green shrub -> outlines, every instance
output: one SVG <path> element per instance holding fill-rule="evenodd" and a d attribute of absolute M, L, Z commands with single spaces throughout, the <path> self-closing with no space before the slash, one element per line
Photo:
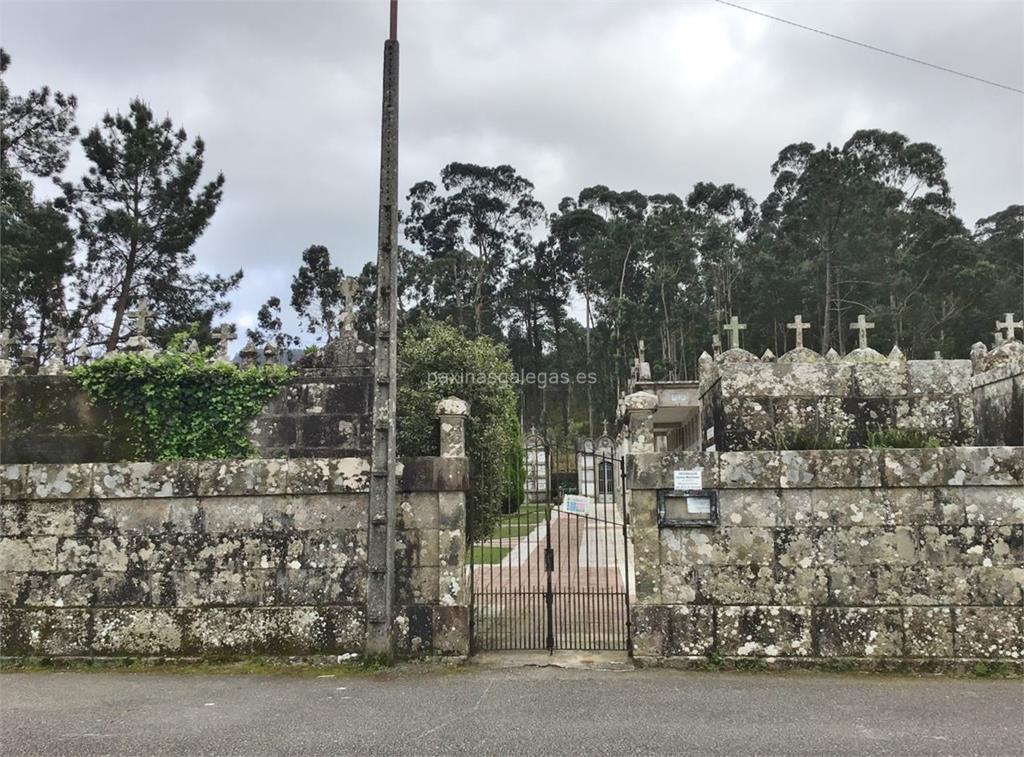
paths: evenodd
<path fill-rule="evenodd" d="M 830 429 L 805 427 L 792 429 L 776 429 L 773 433 L 773 448 L 777 450 L 818 450 L 845 449 L 850 447 L 845 435 L 837 434 Z"/>
<path fill-rule="evenodd" d="M 909 429 L 903 429 L 896 427 L 880 427 L 868 431 L 868 439 L 867 446 L 871 449 L 890 449 L 940 448 L 941 444 L 937 438 L 921 431 Z"/>
<path fill-rule="evenodd" d="M 510 477 L 516 475 L 510 461 L 521 442 L 517 411 L 517 390 L 508 378 L 515 374 L 506 347 L 487 337 L 467 338 L 448 324 L 426 321 L 404 332 L 400 345 L 397 401 L 398 421 L 398 451 L 400 455 L 413 456 L 438 453 L 436 403 L 446 396 L 455 396 L 470 403 L 466 427 L 466 448 L 471 467 L 472 485 L 467 504 L 467 519 L 471 534 L 489 534 L 504 504 Z"/>
<path fill-rule="evenodd" d="M 973 669 L 973 673 L 976 677 L 985 678 L 997 678 L 1014 677 L 1014 672 L 1013 667 L 1005 662 L 1001 661 L 981 661 L 976 663 Z"/>
<path fill-rule="evenodd" d="M 166 352 L 152 356 L 118 353 L 72 369 L 71 374 L 88 393 L 94 402 L 104 402 L 122 411 L 133 428 L 131 442 L 139 458 L 149 460 L 208 459 L 246 457 L 253 452 L 248 436 L 249 424 L 290 376 L 289 371 L 282 366 L 253 367 L 242 370 L 230 363 L 208 361 L 210 350 L 200 353 L 188 353 L 182 349 L 182 339 L 175 338 Z"/>

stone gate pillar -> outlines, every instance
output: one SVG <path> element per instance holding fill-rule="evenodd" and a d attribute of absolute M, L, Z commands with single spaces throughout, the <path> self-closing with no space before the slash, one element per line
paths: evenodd
<path fill-rule="evenodd" d="M 468 403 L 458 398 L 450 396 L 439 401 L 436 407 L 436 412 L 439 419 L 439 455 L 445 458 L 466 456 L 465 445 L 465 420 L 469 410 Z"/>
<path fill-rule="evenodd" d="M 658 406 L 658 396 L 649 392 L 641 391 L 625 396 L 624 403 L 627 423 L 629 452 L 633 455 L 655 451 L 654 432 L 654 414 Z"/>

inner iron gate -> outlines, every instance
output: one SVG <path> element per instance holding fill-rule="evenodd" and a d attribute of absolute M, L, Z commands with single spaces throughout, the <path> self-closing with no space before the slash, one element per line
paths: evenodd
<path fill-rule="evenodd" d="M 471 606 L 470 626 L 472 651 L 515 650 L 618 650 L 631 652 L 629 613 L 629 561 L 623 461 L 613 455 L 610 443 L 603 449 L 588 441 L 578 449 L 557 451 L 534 434 L 524 447 L 525 482 L 514 482 L 512 490 L 505 495 L 501 517 L 485 534 L 472 534 L 469 559 Z"/>

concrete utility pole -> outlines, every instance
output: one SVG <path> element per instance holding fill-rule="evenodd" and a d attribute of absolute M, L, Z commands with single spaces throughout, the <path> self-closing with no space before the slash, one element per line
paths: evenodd
<path fill-rule="evenodd" d="M 390 35 L 384 46 L 383 87 L 376 324 L 372 434 L 373 439 L 368 534 L 367 632 L 366 647 L 367 654 L 390 658 L 393 652 L 392 628 L 394 609 L 395 568 L 394 553 L 396 506 L 396 369 L 397 365 L 398 143 L 399 45 L 397 38 L 397 0 L 390 0 Z"/>

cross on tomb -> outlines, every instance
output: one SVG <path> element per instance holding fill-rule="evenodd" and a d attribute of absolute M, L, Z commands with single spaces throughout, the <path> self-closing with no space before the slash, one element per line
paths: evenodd
<path fill-rule="evenodd" d="M 606 419 L 602 420 L 602 435 L 606 437 L 608 436 L 608 421 L 609 420 Z"/>
<path fill-rule="evenodd" d="M 8 359 L 10 354 L 10 347 L 13 341 L 10 335 L 10 329 L 4 329 L 0 334 L 0 359 Z"/>
<path fill-rule="evenodd" d="M 996 325 L 997 329 L 1005 330 L 1005 340 L 1008 341 L 1015 339 L 1015 333 L 1017 329 L 1024 329 L 1024 321 L 1014 321 L 1013 313 L 1005 313 L 1005 321 L 1001 323 L 997 320 Z"/>
<path fill-rule="evenodd" d="M 144 297 L 139 300 L 135 309 L 128 314 L 135 322 L 135 328 L 137 336 L 145 336 L 147 323 L 155 313 L 149 308 L 148 299 Z"/>
<path fill-rule="evenodd" d="M 67 336 L 65 331 L 62 327 L 58 327 L 53 336 L 45 340 L 47 344 L 53 346 L 54 350 L 54 357 L 62 360 L 65 353 L 66 347 L 70 341 Z"/>
<path fill-rule="evenodd" d="M 731 316 L 730 323 L 723 327 L 723 330 L 729 332 L 730 349 L 737 349 L 740 345 L 739 332 L 746 329 L 748 325 L 739 323 L 737 316 Z"/>
<path fill-rule="evenodd" d="M 340 289 L 342 295 L 344 299 L 344 309 L 342 317 L 342 332 L 350 332 L 354 330 L 354 298 L 358 290 L 358 281 L 353 277 L 345 277 L 341 284 Z"/>
<path fill-rule="evenodd" d="M 867 331 L 874 328 L 875 324 L 872 322 L 867 322 L 864 314 L 860 314 L 855 324 L 851 324 L 851 330 L 857 330 L 859 333 L 859 348 L 864 349 L 868 348 L 868 342 Z"/>
<path fill-rule="evenodd" d="M 213 332 L 213 336 L 217 339 L 219 345 L 218 349 L 219 353 L 222 357 L 227 358 L 229 342 L 236 338 L 236 331 L 234 326 L 224 322 L 217 330 Z"/>
<path fill-rule="evenodd" d="M 537 431 L 535 425 L 531 425 L 529 433 L 530 436 L 535 436 L 537 435 Z"/>
<path fill-rule="evenodd" d="M 787 328 L 790 329 L 795 330 L 795 345 L 796 349 L 801 349 L 804 347 L 803 340 L 803 331 L 811 327 L 811 324 L 804 323 L 802 320 L 802 315 L 797 314 L 794 318 L 794 322 L 787 324 Z"/>

